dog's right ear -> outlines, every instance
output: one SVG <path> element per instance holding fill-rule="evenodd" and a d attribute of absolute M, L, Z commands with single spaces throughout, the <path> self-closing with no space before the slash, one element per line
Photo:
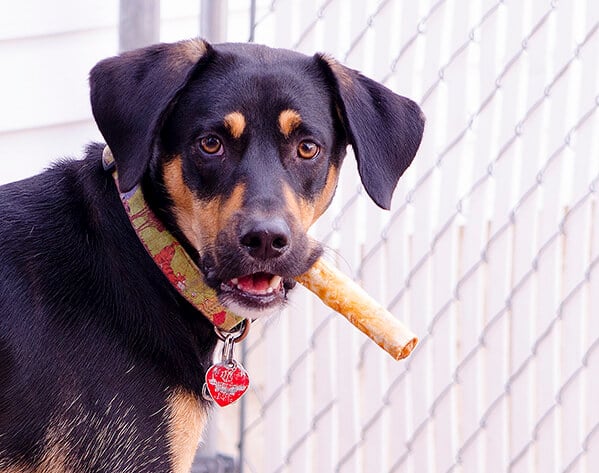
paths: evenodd
<path fill-rule="evenodd" d="M 376 204 L 385 210 L 390 208 L 393 192 L 401 176 L 411 163 L 414 158 L 422 139 L 425 121 L 424 116 L 419 106 L 411 100 L 396 94 L 384 86 L 341 64 L 326 55 L 318 54 L 314 57 L 332 86 L 337 111 L 353 149 L 358 163 L 358 172 L 366 191 Z"/>
<path fill-rule="evenodd" d="M 170 106 L 187 83 L 198 66 L 203 63 L 214 53 L 212 47 L 203 40 L 197 39 L 170 44 L 160 44 L 124 53 L 118 56 L 101 61 L 90 72 L 90 83 L 92 112 L 99 128 L 115 159 L 119 176 L 119 185 L 121 192 L 127 192 L 140 182 L 152 156 L 155 142 Z"/>

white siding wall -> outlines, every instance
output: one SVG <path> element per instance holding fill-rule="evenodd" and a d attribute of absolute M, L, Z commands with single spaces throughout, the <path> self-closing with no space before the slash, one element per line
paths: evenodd
<path fill-rule="evenodd" d="M 51 163 L 62 157 L 80 157 L 87 142 L 102 139 L 93 121 L 89 104 L 88 73 L 95 63 L 104 58 L 116 54 L 118 46 L 118 0 L 55 0 L 51 1 L 31 0 L 6 1 L 0 2 L 0 184 L 23 178 L 41 171 Z M 161 41 L 173 41 L 198 36 L 199 0 L 176 0 L 161 3 Z M 234 14 L 231 19 L 230 36 L 238 41 L 246 41 L 249 34 L 249 20 L 245 9 Z"/>
<path fill-rule="evenodd" d="M 3 2 L 0 7 L 0 104 L 0 183 L 22 178 L 42 170 L 52 161 L 64 156 L 79 156 L 86 142 L 101 139 L 91 118 L 87 79 L 89 70 L 100 58 L 116 53 L 117 3 L 98 0 L 85 2 L 62 0 L 49 2 L 24 0 L 17 2 Z"/>

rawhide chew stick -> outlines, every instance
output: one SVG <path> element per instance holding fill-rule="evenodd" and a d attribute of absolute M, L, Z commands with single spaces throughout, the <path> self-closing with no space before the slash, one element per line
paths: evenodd
<path fill-rule="evenodd" d="M 304 274 L 295 278 L 298 282 L 314 293 L 328 306 L 346 317 L 349 321 L 397 360 L 403 359 L 409 355 L 418 342 L 416 335 L 369 295 L 355 282 L 336 268 L 328 264 L 321 258 Z"/>

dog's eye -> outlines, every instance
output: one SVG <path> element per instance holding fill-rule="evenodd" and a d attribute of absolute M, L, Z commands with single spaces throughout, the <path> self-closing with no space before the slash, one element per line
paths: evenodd
<path fill-rule="evenodd" d="M 313 142 L 314 141 L 305 140 L 300 142 L 297 149 L 298 156 L 304 159 L 312 159 L 316 157 L 319 153 L 320 149 L 319 145 Z"/>
<path fill-rule="evenodd" d="M 208 155 L 223 155 L 224 149 L 221 140 L 217 136 L 209 135 L 202 138 L 198 141 L 198 145 L 201 151 Z"/>

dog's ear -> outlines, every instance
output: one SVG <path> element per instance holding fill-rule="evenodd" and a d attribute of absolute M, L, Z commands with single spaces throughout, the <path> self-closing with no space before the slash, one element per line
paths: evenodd
<path fill-rule="evenodd" d="M 358 162 L 358 170 L 363 184 L 367 192 L 376 204 L 382 208 L 389 210 L 393 192 L 400 177 L 413 160 L 421 141 L 425 119 L 418 105 L 409 99 L 395 94 L 391 90 L 351 69 L 345 67 L 326 55 L 318 54 L 314 57 L 320 64 L 333 87 L 337 109 Z"/>
<path fill-rule="evenodd" d="M 160 44 L 124 53 L 119 56 L 106 59 L 98 63 L 90 72 L 91 105 L 93 114 L 99 128 L 115 159 L 119 175 L 119 188 L 124 192 L 131 190 L 141 179 L 153 154 L 155 141 L 171 104 L 175 101 L 178 94 L 185 86 L 198 65 L 213 53 L 212 47 L 204 41 L 197 39 L 170 44 Z"/>

